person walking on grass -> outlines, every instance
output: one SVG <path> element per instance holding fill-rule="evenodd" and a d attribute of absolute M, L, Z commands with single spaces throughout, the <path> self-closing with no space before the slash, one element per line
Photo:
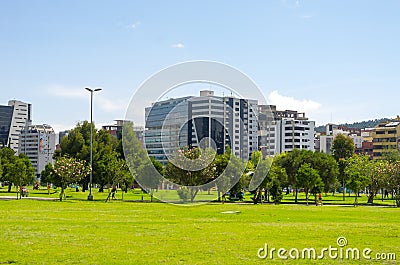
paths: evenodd
<path fill-rule="evenodd" d="M 324 205 L 322 203 L 322 193 L 319 193 L 318 198 L 318 205 L 322 205 L 320 206 Z"/>
<path fill-rule="evenodd" d="M 116 199 L 115 195 L 116 191 L 117 191 L 116 186 L 113 186 L 111 191 L 112 195 L 112 199 L 116 200 L 114 199 Z"/>

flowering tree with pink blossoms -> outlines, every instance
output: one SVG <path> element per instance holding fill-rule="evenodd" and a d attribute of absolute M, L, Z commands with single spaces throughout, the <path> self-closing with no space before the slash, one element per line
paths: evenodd
<path fill-rule="evenodd" d="M 56 160 L 51 175 L 51 181 L 57 186 L 61 188 L 60 197 L 61 202 L 65 196 L 65 190 L 69 184 L 75 183 L 79 181 L 90 173 L 90 168 L 86 164 L 86 162 L 73 158 L 65 157 L 61 157 Z"/>

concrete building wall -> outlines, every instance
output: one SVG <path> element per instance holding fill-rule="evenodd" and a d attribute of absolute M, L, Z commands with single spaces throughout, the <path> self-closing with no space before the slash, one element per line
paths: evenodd
<path fill-rule="evenodd" d="M 46 165 L 53 162 L 53 157 L 55 149 L 56 143 L 56 136 L 54 131 L 52 127 L 48 125 L 30 125 L 22 131 L 19 137 L 19 152 L 27 155 L 31 161 L 34 168 L 35 168 L 37 177 L 40 177 L 41 172 L 43 171 Z"/>
<path fill-rule="evenodd" d="M 400 121 L 390 121 L 392 122 L 378 124 L 373 130 L 371 135 L 373 139 L 373 159 L 382 159 L 386 153 L 392 150 L 400 150 Z"/>
<path fill-rule="evenodd" d="M 32 120 L 31 116 L 32 112 L 32 108 L 31 104 L 16 100 L 9 100 L 8 105 L 13 107 L 13 112 L 11 124 L 9 132 L 8 142 L 8 146 L 14 150 L 18 155 L 19 145 L 19 136 L 22 130 L 27 126 L 29 126 Z"/>
<path fill-rule="evenodd" d="M 206 146 L 214 147 L 219 155 L 224 153 L 227 145 L 230 147 L 235 156 L 244 159 L 248 159 L 251 153 L 258 149 L 258 136 L 257 138 L 258 127 L 257 118 L 258 112 L 257 108 L 258 104 L 257 100 L 243 99 L 232 97 L 223 97 L 215 96 L 213 91 L 201 91 L 199 97 L 189 97 L 169 100 L 153 103 L 152 107 L 146 108 L 145 143 L 149 155 L 153 156 L 158 160 L 165 163 L 168 155 L 173 153 L 178 148 L 186 146 L 198 146 L 202 143 L 204 148 Z M 207 142 L 203 141 L 207 138 Z"/>

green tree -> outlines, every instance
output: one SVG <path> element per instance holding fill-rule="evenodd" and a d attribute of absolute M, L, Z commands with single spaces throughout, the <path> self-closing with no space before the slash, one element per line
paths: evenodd
<path fill-rule="evenodd" d="M 136 178 L 137 180 L 145 191 L 150 194 L 151 198 L 151 201 L 153 201 L 153 197 L 154 193 L 158 188 L 162 181 L 162 177 L 164 174 L 164 168 L 162 164 L 153 157 L 150 157 L 150 162 L 147 161 L 147 162 L 142 165 L 139 166 L 138 170 L 138 174 Z"/>
<path fill-rule="evenodd" d="M 217 177 L 216 184 L 218 196 L 218 201 L 222 201 L 221 200 L 222 195 L 226 193 L 229 189 L 230 187 L 230 177 L 225 174 L 224 172 L 229 162 L 231 154 L 231 151 L 228 147 L 224 154 L 217 155 L 214 160 L 213 162 L 215 169 L 215 176 Z"/>
<path fill-rule="evenodd" d="M 279 203 L 283 198 L 282 190 L 282 186 L 287 182 L 287 178 L 288 178 L 285 168 L 281 167 L 278 163 L 273 162 L 271 167 L 269 170 L 268 174 L 271 181 L 270 182 L 269 186 L 268 191 L 271 196 L 274 203 Z"/>
<path fill-rule="evenodd" d="M 368 174 L 367 170 L 369 161 L 369 157 L 365 155 L 355 155 L 350 158 L 344 172 L 347 177 L 347 185 L 355 194 L 355 198 L 354 205 L 358 204 L 359 191 L 363 189 L 369 185 L 371 180 Z"/>
<path fill-rule="evenodd" d="M 269 192 L 268 191 L 272 188 L 273 182 L 273 175 L 269 172 L 273 163 L 273 159 L 269 157 L 265 159 L 261 159 L 261 157 L 259 156 L 255 158 L 257 159 L 253 159 L 249 162 L 251 166 L 254 162 L 256 168 L 252 178 L 252 180 L 256 179 L 258 183 L 261 179 L 262 180 L 259 186 L 254 190 L 254 194 L 253 201 L 256 204 L 261 201 L 262 193 L 264 190 L 264 194 Z"/>
<path fill-rule="evenodd" d="M 122 142 L 124 157 L 129 168 L 131 175 L 136 179 L 138 175 L 138 170 L 141 166 L 146 165 L 150 165 L 151 161 L 147 154 L 146 150 L 144 149 L 142 144 L 137 138 L 137 136 L 133 128 L 133 123 L 129 122 L 125 122 L 123 126 L 122 135 Z M 139 184 L 141 184 L 140 182 L 139 180 Z"/>
<path fill-rule="evenodd" d="M 387 177 L 387 182 L 388 186 L 392 191 L 395 195 L 396 206 L 400 208 L 400 161 L 396 161 L 387 165 L 388 169 L 387 172 L 388 179 Z"/>
<path fill-rule="evenodd" d="M 198 148 L 191 148 L 193 149 L 183 148 L 173 155 L 171 160 L 167 164 L 165 172 L 167 178 L 177 184 L 185 186 L 182 189 L 187 189 L 190 194 L 190 201 L 194 202 L 195 197 L 199 191 L 199 186 L 207 183 L 214 179 L 215 173 L 215 168 L 212 163 L 209 164 L 210 160 L 215 156 L 215 151 L 209 148 L 202 150 Z"/>
<path fill-rule="evenodd" d="M 391 163 L 393 163 L 397 161 L 400 161 L 400 151 L 396 149 L 398 148 L 392 148 L 394 149 L 389 149 L 384 152 L 382 152 L 382 158 L 387 161 Z"/>
<path fill-rule="evenodd" d="M 93 124 L 93 183 L 99 184 L 99 192 L 103 192 L 105 185 L 113 183 L 111 179 L 115 174 L 110 172 L 115 168 L 115 164 L 122 164 L 119 160 L 125 157 L 122 151 L 122 141 L 110 135 L 109 131 L 103 130 L 96 130 Z M 61 143 L 61 157 L 66 155 L 84 161 L 90 161 L 90 130 L 91 124 L 85 120 L 83 123 L 78 123 L 74 129 L 70 131 L 67 137 L 64 137 Z M 83 192 L 87 189 L 89 181 L 89 176 L 84 176 L 79 182 L 82 186 Z M 132 183 L 126 183 L 130 178 L 128 177 L 124 177 L 123 186 L 126 193 L 128 186 Z M 128 170 L 127 166 L 122 165 L 120 168 L 127 170 L 124 172 L 118 172 L 123 175 L 127 176 Z M 134 135 L 133 127 L 129 127 Z M 128 126 L 124 125 L 123 130 Z"/>
<path fill-rule="evenodd" d="M 334 139 L 332 145 L 332 152 L 335 159 L 338 163 L 339 166 L 340 180 L 342 184 L 343 192 L 343 200 L 345 200 L 346 178 L 344 171 L 347 164 L 347 159 L 353 156 L 355 147 L 354 148 L 354 143 L 352 139 L 350 137 L 343 134 L 338 134 Z"/>
<path fill-rule="evenodd" d="M 41 184 L 43 185 L 45 183 L 51 183 L 51 175 L 53 171 L 53 166 L 50 162 L 49 164 L 47 164 L 41 173 Z"/>
<path fill-rule="evenodd" d="M 90 161 L 90 130 L 91 124 L 87 120 L 82 123 L 78 123 L 74 129 L 70 130 L 67 136 L 63 138 L 60 145 L 61 147 L 61 152 L 60 156 L 66 156 L 75 158 L 79 160 L 86 161 Z M 97 136 L 96 138 L 97 131 L 93 123 L 93 175 L 93 181 L 97 180 L 98 167 L 97 166 L 97 159 L 96 155 L 98 150 Z M 89 182 L 89 176 L 84 176 L 79 182 L 82 187 L 82 191 L 87 190 Z"/>
<path fill-rule="evenodd" d="M 366 166 L 366 173 L 369 177 L 370 181 L 368 188 L 369 193 L 368 194 L 368 203 L 373 203 L 375 197 L 378 193 L 380 189 L 384 184 L 384 180 L 386 179 L 386 175 L 388 174 L 388 170 L 389 162 L 385 160 L 370 160 Z"/>
<path fill-rule="evenodd" d="M 304 156 L 301 155 L 301 151 L 298 149 L 293 149 L 292 151 L 287 153 L 283 153 L 279 155 L 275 158 L 277 161 L 278 165 L 285 169 L 287 174 L 288 179 L 287 184 L 287 188 L 291 187 L 294 189 L 295 197 L 295 201 L 297 204 L 298 200 L 298 191 L 297 186 L 298 188 L 297 179 L 297 172 L 300 166 L 303 162 L 302 161 Z"/>
<path fill-rule="evenodd" d="M 99 185 L 99 192 L 103 192 L 105 185 L 113 183 L 113 178 L 115 177 L 115 173 L 118 168 L 125 168 L 121 164 L 120 160 L 121 154 L 117 151 L 118 141 L 116 137 L 111 136 L 109 132 L 105 130 L 98 130 L 95 137 L 97 144 L 97 148 L 96 153 L 93 154 L 93 170 L 94 176 L 93 181 Z"/>
<path fill-rule="evenodd" d="M 244 189 L 248 187 L 251 179 L 251 172 L 248 170 L 252 170 L 250 166 L 242 161 L 238 158 L 232 153 L 230 159 L 230 161 L 225 171 L 226 176 L 228 176 L 230 181 L 230 187 L 229 191 L 231 197 L 237 195 L 235 194 L 241 193 Z"/>
<path fill-rule="evenodd" d="M 317 169 L 320 176 L 323 182 L 324 186 L 324 192 L 327 193 L 331 190 L 335 191 L 337 180 L 338 182 L 337 178 L 339 174 L 339 169 L 338 164 L 334 158 L 333 156 L 323 153 L 319 152 L 315 152 L 313 156 L 313 162 L 312 164 L 315 169 Z"/>
<path fill-rule="evenodd" d="M 233 194 L 238 193 L 246 184 L 246 179 L 242 176 L 246 166 L 241 160 L 234 156 L 229 146 L 228 145 L 224 154 L 217 155 L 213 161 L 212 166 L 214 169 L 214 176 L 215 184 L 217 188 L 218 192 L 218 199 L 220 202 L 221 197 L 225 198 L 225 194 L 229 191 Z"/>
<path fill-rule="evenodd" d="M 1 181 L 8 182 L 8 192 L 11 192 L 12 185 L 12 181 L 9 181 L 7 175 L 8 177 L 7 171 L 8 167 L 7 165 L 15 162 L 16 158 L 14 150 L 8 147 L 4 147 L 0 149 L 0 161 L 2 169 L 2 173 L 0 179 Z"/>
<path fill-rule="evenodd" d="M 90 168 L 86 164 L 86 162 L 75 158 L 66 157 L 62 157 L 57 159 L 54 165 L 53 173 L 52 171 L 51 176 L 51 182 L 57 186 L 61 188 L 60 196 L 59 197 L 61 202 L 65 196 L 65 190 L 68 186 L 70 184 L 76 183 L 80 181 L 83 177 L 87 176 L 90 172 Z"/>
<path fill-rule="evenodd" d="M 309 196 L 308 196 L 310 191 L 315 192 L 321 191 L 323 187 L 323 183 L 321 179 L 317 170 L 311 167 L 309 163 L 303 163 L 298 170 L 297 175 L 297 187 L 300 188 L 304 188 L 306 197 L 306 201 L 308 205 L 308 202 Z"/>
<path fill-rule="evenodd" d="M 6 166 L 6 177 L 9 182 L 13 183 L 16 188 L 17 195 L 17 199 L 18 199 L 18 195 L 21 199 L 21 194 L 20 190 L 22 186 L 26 185 L 33 182 L 35 179 L 34 169 L 32 166 L 31 162 L 27 156 L 25 155 L 21 155 L 17 157 L 16 157 L 12 163 L 7 163 Z"/>

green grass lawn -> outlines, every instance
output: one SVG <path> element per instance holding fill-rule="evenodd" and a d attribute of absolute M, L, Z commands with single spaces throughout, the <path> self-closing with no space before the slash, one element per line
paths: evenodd
<path fill-rule="evenodd" d="M 0 264 L 14 263 L 19 264 L 397 264 L 397 261 L 357 260 L 292 260 L 284 261 L 277 258 L 260 260 L 257 256 L 257 250 L 267 243 L 269 247 L 292 249 L 314 248 L 318 251 L 324 247 L 337 247 L 336 240 L 340 235 L 347 238 L 349 247 L 363 249 L 368 247 L 373 250 L 372 256 L 379 252 L 397 254 L 397 260 L 400 260 L 400 213 L 398 208 L 376 207 L 326 206 L 321 207 L 300 205 L 244 204 L 208 204 L 199 206 L 185 207 L 160 203 L 138 203 L 115 201 L 109 203 L 71 199 L 64 202 L 21 200 L 0 201 L 0 237 Z M 235 214 L 224 214 L 225 211 L 240 211 Z"/>
<path fill-rule="evenodd" d="M 117 190 L 116 197 L 119 200 L 134 201 L 150 201 L 151 199 L 149 194 L 142 192 L 140 188 L 129 190 L 127 193 Z M 355 199 L 355 195 L 346 193 L 345 200 L 344 202 L 342 193 L 335 193 L 333 196 L 331 192 L 327 194 L 323 194 L 323 203 L 328 204 L 353 205 Z M 33 190 L 32 187 L 28 187 L 29 191 L 29 197 L 59 198 L 59 189 L 51 189 L 50 196 L 48 193 L 47 188 L 42 187 L 38 190 Z M 83 191 L 76 192 L 74 188 L 68 188 L 66 191 L 66 196 L 67 200 L 86 200 L 90 191 L 82 192 Z M 163 201 L 179 201 L 176 191 L 171 190 L 169 191 L 164 191 L 155 192 L 155 196 Z M 198 193 L 195 199 L 201 202 L 206 202 L 215 200 L 218 198 L 217 191 L 214 190 L 210 192 L 204 191 Z M 395 206 L 395 201 L 391 197 L 382 199 L 381 194 L 378 194 L 374 201 L 374 205 L 380 205 Z M 104 189 L 104 192 L 98 192 L 97 188 L 92 190 L 95 201 L 105 201 L 109 193 L 108 189 Z M 16 196 L 15 188 L 13 186 L 11 194 L 7 192 L 7 187 L 0 187 L 0 196 Z M 295 203 L 295 197 L 293 193 L 284 196 L 282 203 Z M 358 205 L 367 205 L 367 196 L 363 194 L 358 199 Z M 306 204 L 305 194 L 300 192 L 298 195 L 298 203 L 302 204 Z M 244 202 L 252 202 L 250 193 L 245 194 Z M 314 197 L 310 196 L 309 201 L 310 205 L 314 203 Z"/>

